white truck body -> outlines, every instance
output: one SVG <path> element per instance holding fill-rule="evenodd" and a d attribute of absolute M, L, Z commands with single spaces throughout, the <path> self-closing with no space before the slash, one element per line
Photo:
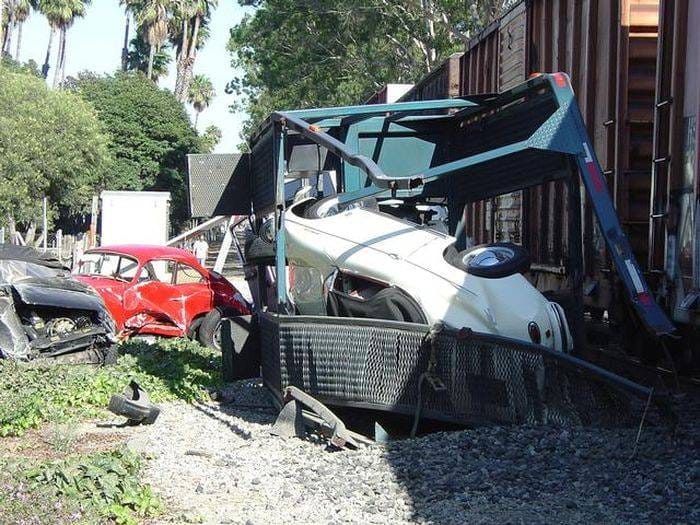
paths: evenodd
<path fill-rule="evenodd" d="M 140 244 L 165 245 L 168 239 L 169 227 L 169 212 L 170 192 L 142 191 L 102 191 L 101 196 L 101 223 L 100 246 L 120 244 Z"/>

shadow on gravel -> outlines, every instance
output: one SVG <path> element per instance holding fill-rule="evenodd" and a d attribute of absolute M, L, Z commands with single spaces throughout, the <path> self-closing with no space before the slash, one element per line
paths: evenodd
<path fill-rule="evenodd" d="M 444 432 L 388 444 L 382 456 L 390 464 L 397 481 L 411 499 L 412 521 L 435 523 L 592 523 L 678 522 L 697 523 L 700 519 L 699 499 L 700 479 L 700 426 L 697 410 L 688 405 L 685 410 L 686 416 L 674 435 L 662 426 L 644 428 L 636 454 L 632 459 L 637 429 L 566 428 L 547 426 L 527 426 L 484 428 L 455 432 Z"/>
<path fill-rule="evenodd" d="M 226 418 L 222 417 L 221 413 L 226 413 L 226 410 L 222 408 L 218 408 L 194 402 L 193 407 L 203 414 L 217 421 L 225 426 L 238 436 L 245 440 L 250 440 L 252 436 L 250 432 L 240 427 Z"/>
<path fill-rule="evenodd" d="M 216 391 L 215 396 L 219 402 L 206 404 L 198 402 L 193 403 L 193 407 L 203 414 L 217 421 L 245 440 L 252 439 L 250 432 L 240 427 L 230 420 L 230 416 L 242 419 L 248 422 L 263 425 L 271 425 L 275 420 L 277 412 L 260 380 L 245 380 L 225 385 Z"/>

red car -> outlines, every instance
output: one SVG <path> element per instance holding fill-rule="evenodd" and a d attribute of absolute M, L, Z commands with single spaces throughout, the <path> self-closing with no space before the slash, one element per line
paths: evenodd
<path fill-rule="evenodd" d="M 103 299 L 117 326 L 117 332 L 123 337 L 135 334 L 149 334 L 165 336 L 197 336 L 201 343 L 212 348 L 220 348 L 220 322 L 222 315 L 245 315 L 250 313 L 250 305 L 235 287 L 221 275 L 203 268 L 191 253 L 177 248 L 146 245 L 115 245 L 86 250 L 74 270 L 75 278 L 95 289 Z"/>

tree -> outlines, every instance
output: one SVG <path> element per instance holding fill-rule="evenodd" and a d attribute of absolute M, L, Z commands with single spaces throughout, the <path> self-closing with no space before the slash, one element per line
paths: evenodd
<path fill-rule="evenodd" d="M 242 0 L 241 4 L 257 6 L 257 10 L 232 28 L 228 46 L 232 56 L 233 64 L 244 72 L 229 83 L 227 90 L 240 96 L 239 102 L 231 109 L 247 111 L 249 118 L 244 127 L 245 135 L 272 111 L 278 109 L 350 104 L 359 103 L 387 82 L 415 82 L 454 52 L 464 48 L 465 42 L 476 30 L 496 16 L 514 0 L 347 0 L 343 2 L 328 0 Z"/>
<path fill-rule="evenodd" d="M 146 75 L 148 70 L 148 66 L 150 53 L 150 46 L 139 32 L 134 39 L 131 40 L 130 47 L 127 56 L 126 70 L 131 71 L 139 71 Z M 163 76 L 167 75 L 169 66 L 172 59 L 169 52 L 169 45 L 166 43 L 161 46 L 159 51 L 154 54 L 151 75 L 156 82 Z"/>
<path fill-rule="evenodd" d="M 188 102 L 193 105 L 196 112 L 196 116 L 194 126 L 197 130 L 199 116 L 210 104 L 215 96 L 215 91 L 211 81 L 209 78 L 203 75 L 196 75 L 193 79 L 188 92 Z"/>
<path fill-rule="evenodd" d="M 153 66 L 155 55 L 168 37 L 168 28 L 169 12 L 176 0 L 142 0 L 139 4 L 135 6 L 135 18 L 138 26 L 149 46 L 149 56 L 147 70 L 147 78 L 152 79 Z"/>
<path fill-rule="evenodd" d="M 39 4 L 39 0 L 17 0 L 17 5 L 14 16 L 17 26 L 17 37 L 15 51 L 15 59 L 19 61 L 22 41 L 22 35 L 23 25 L 32 10 L 38 10 Z"/>
<path fill-rule="evenodd" d="M 127 71 L 128 67 L 128 60 L 130 44 L 129 36 L 130 32 L 130 23 L 132 15 L 134 12 L 138 11 L 142 0 L 119 0 L 119 5 L 124 7 L 125 13 L 125 27 L 121 60 L 122 71 Z"/>
<path fill-rule="evenodd" d="M 204 134 L 201 136 L 202 140 L 202 146 L 203 152 L 211 153 L 216 147 L 221 140 L 222 136 L 222 132 L 221 129 L 214 125 L 209 125 L 205 130 Z"/>
<path fill-rule="evenodd" d="M 65 70 L 67 39 L 67 32 L 77 18 L 85 16 L 86 7 L 91 4 L 91 0 L 40 0 L 39 6 L 41 11 L 48 20 L 51 30 L 44 68 L 44 75 L 48 75 L 50 53 L 54 34 L 59 32 L 59 49 L 57 59 L 56 68 L 54 74 L 53 86 L 56 87 L 65 79 Z"/>
<path fill-rule="evenodd" d="M 17 44 L 15 57 L 19 59 L 19 52 L 21 44 L 22 32 L 22 25 L 29 15 L 32 8 L 36 9 L 38 4 L 38 0 L 2 0 L 5 18 L 1 18 L 3 25 L 2 51 L 4 55 L 11 56 L 12 32 L 16 27 L 17 31 Z"/>
<path fill-rule="evenodd" d="M 2 22 L 4 21 L 6 13 L 5 10 L 5 5 L 4 0 L 0 0 L 0 42 L 4 42 L 5 32 L 4 25 Z"/>
<path fill-rule="evenodd" d="M 186 169 L 186 154 L 203 152 L 203 141 L 192 127 L 184 106 L 175 99 L 172 93 L 157 86 L 140 74 L 118 72 L 112 76 L 99 76 L 82 73 L 69 87 L 94 106 L 103 125 L 111 137 L 109 149 L 115 160 L 106 181 L 107 187 L 113 190 L 159 190 L 171 192 L 171 219 L 174 225 L 182 224 L 187 218 Z"/>
<path fill-rule="evenodd" d="M 47 195 L 53 216 L 85 212 L 89 207 L 92 195 L 103 188 L 110 161 L 107 145 L 108 140 L 92 107 L 72 93 L 48 89 L 42 78 L 15 70 L 13 65 L 5 68 L 0 78 L 0 190 L 0 222 L 13 229 L 17 223 L 30 227 L 41 215 L 41 198 Z"/>
<path fill-rule="evenodd" d="M 7 70 L 17 73 L 21 73 L 31 75 L 41 79 L 42 76 L 37 64 L 34 60 L 30 60 L 24 63 L 22 63 L 6 56 L 0 60 L 0 64 Z"/>
<path fill-rule="evenodd" d="M 189 85 L 192 81 L 197 52 L 204 44 L 209 37 L 208 24 L 212 13 L 218 4 L 218 0 L 176 0 L 173 22 L 171 28 L 171 37 L 176 49 L 176 75 L 175 96 L 182 102 L 186 101 L 189 91 Z"/>

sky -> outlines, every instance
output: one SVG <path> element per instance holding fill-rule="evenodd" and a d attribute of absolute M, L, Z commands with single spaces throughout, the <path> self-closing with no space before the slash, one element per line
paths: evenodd
<path fill-rule="evenodd" d="M 201 131 L 213 123 L 222 130 L 222 138 L 215 151 L 221 153 L 236 152 L 240 140 L 239 135 L 245 113 L 232 114 L 228 108 L 235 101 L 235 95 L 227 95 L 224 91 L 225 85 L 232 79 L 236 72 L 230 63 L 230 55 L 226 49 L 230 29 L 251 9 L 239 6 L 237 0 L 220 0 L 211 20 L 211 36 L 204 48 L 198 52 L 194 73 L 207 75 L 214 84 L 216 96 L 211 105 L 201 114 L 198 126 Z M 67 49 L 66 76 L 87 70 L 98 73 L 112 73 L 120 67 L 125 25 L 125 15 L 117 0 L 94 0 L 87 10 L 85 18 L 77 20 L 67 33 Z M 35 60 L 41 66 L 44 62 L 50 32 L 47 21 L 41 14 L 32 13 L 24 26 L 19 61 Z M 159 86 L 173 90 L 175 82 L 175 65 L 173 57 L 167 78 L 160 79 Z M 58 39 L 55 39 L 50 63 L 52 68 L 48 76 L 49 82 L 53 77 Z M 188 104 L 188 110 L 194 123 L 194 111 Z M 133 36 L 133 22 L 131 30 Z M 13 42 L 12 53 L 15 48 Z"/>

